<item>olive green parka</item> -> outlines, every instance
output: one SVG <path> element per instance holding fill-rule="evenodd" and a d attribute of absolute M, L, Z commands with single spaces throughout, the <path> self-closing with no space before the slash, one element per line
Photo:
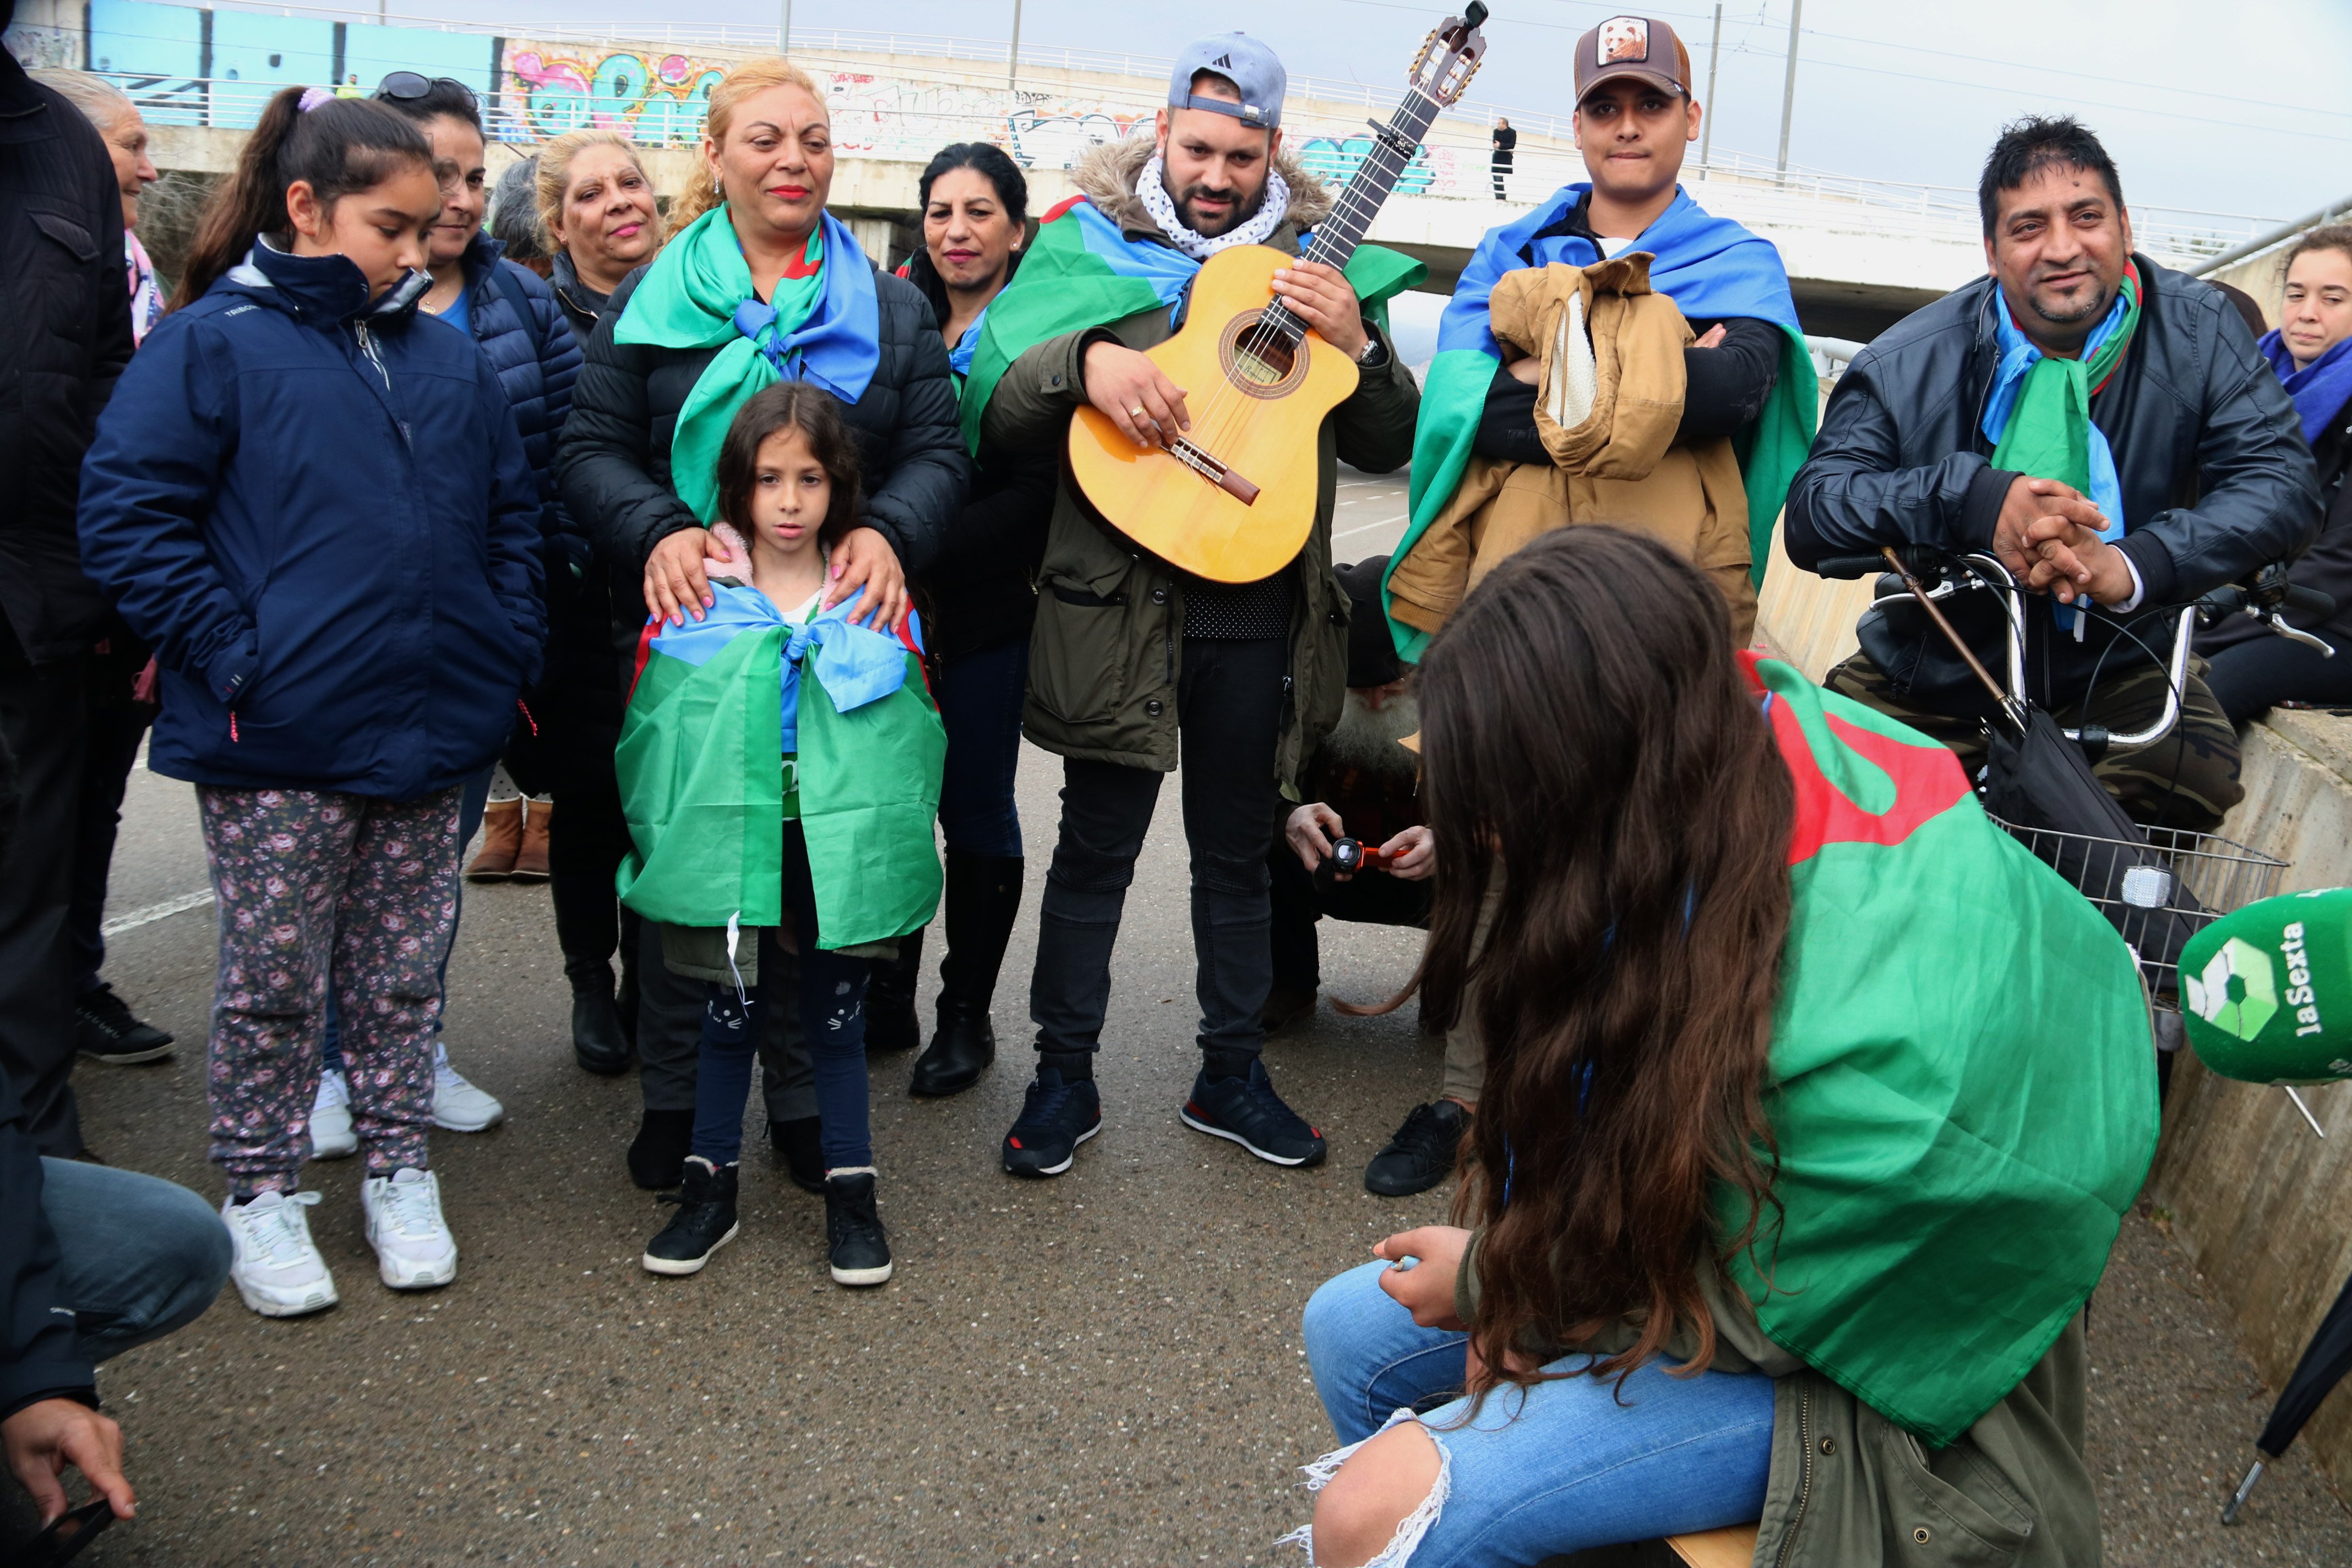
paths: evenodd
<path fill-rule="evenodd" d="M 1097 521 L 1065 477 L 1056 492 L 1041 564 L 1024 728 L 1029 740 L 1061 755 L 1168 772 L 1178 765 L 1178 689 L 1183 639 L 1185 576 Z M 1318 440 L 1318 493 L 1313 533 L 1289 569 L 1297 581 L 1284 724 L 1276 752 L 1276 783 L 1293 799 L 1300 762 L 1336 723 L 1343 704 L 1349 601 L 1333 574 L 1331 531 L 1338 460 L 1373 474 L 1389 472 L 1409 462 L 1419 399 L 1417 384 L 1391 352 L 1384 365 L 1363 372 L 1358 390 L 1323 422 Z M 1017 357 L 996 386 L 982 420 L 982 446 L 1018 453 L 1061 452 L 1071 417 L 1085 402 L 1082 364 L 1086 348 L 1112 337 L 1131 349 L 1147 349 L 1173 335 L 1168 310 L 1155 307 L 1100 329 L 1048 339 Z M 1140 138 L 1097 148 L 1073 174 L 1080 190 L 1132 240 L 1167 243 L 1133 193 L 1153 146 Z M 1292 192 L 1288 216 L 1267 243 L 1296 254 L 1301 232 L 1328 215 L 1332 197 L 1318 179 L 1285 155 L 1278 165 Z"/>

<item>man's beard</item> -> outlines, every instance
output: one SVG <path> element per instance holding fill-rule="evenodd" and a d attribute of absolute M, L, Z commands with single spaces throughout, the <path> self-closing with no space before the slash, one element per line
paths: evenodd
<path fill-rule="evenodd" d="M 2060 313 L 2054 313 L 2044 306 L 2038 293 L 2030 287 L 2026 292 L 2027 300 L 2037 318 L 2053 326 L 2076 325 L 2087 320 L 2095 321 L 2103 317 L 2112 306 L 2116 294 L 2115 289 L 2096 288 L 2085 303 Z"/>
<path fill-rule="evenodd" d="M 1421 729 L 1417 700 L 1410 692 L 1391 695 L 1375 710 L 1360 689 L 1348 689 L 1339 722 L 1318 747 L 1318 763 L 1336 767 L 1351 767 L 1377 774 L 1398 774 L 1410 779 L 1418 768 L 1418 757 L 1398 742 Z"/>
<path fill-rule="evenodd" d="M 1262 186 L 1255 197 L 1245 203 L 1238 199 L 1238 192 L 1197 184 L 1185 186 L 1181 192 L 1169 191 L 1180 219 L 1192 231 L 1204 238 L 1214 238 L 1237 227 L 1255 216 L 1265 201 L 1265 188 Z M 1193 203 L 1202 195 L 1233 199 L 1223 220 L 1213 227 L 1202 221 Z M 1168 184 L 1163 174 L 1162 184 L 1165 190 Z"/>

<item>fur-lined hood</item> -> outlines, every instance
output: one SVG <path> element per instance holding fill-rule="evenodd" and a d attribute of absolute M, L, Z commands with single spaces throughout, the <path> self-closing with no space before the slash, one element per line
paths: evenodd
<path fill-rule="evenodd" d="M 1071 171 L 1073 184 L 1124 231 L 1157 235 L 1160 231 L 1134 194 L 1138 178 L 1155 150 L 1155 140 L 1146 133 L 1092 148 Z M 1292 230 L 1310 229 L 1326 218 L 1334 207 L 1334 195 L 1318 176 L 1305 169 L 1286 143 L 1275 163 L 1290 190 L 1290 205 L 1284 222 L 1276 231 L 1276 239 Z"/>

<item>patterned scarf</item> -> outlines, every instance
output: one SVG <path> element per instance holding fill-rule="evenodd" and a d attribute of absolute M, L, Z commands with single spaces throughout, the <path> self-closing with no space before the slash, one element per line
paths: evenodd
<path fill-rule="evenodd" d="M 1147 213 L 1177 249 L 1198 262 L 1234 246 L 1265 244 L 1286 216 L 1291 192 L 1278 169 L 1269 167 L 1259 212 L 1230 232 L 1213 238 L 1202 237 L 1183 224 L 1164 182 L 1164 163 L 1156 152 L 1139 174 L 1135 193 Z"/>

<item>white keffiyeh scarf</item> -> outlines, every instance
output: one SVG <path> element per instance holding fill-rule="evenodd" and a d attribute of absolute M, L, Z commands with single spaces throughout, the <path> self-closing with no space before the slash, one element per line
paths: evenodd
<path fill-rule="evenodd" d="M 1147 213 L 1179 251 L 1197 261 L 1233 247 L 1262 244 L 1269 239 L 1286 216 L 1290 196 L 1289 188 L 1278 169 L 1270 168 L 1259 212 L 1233 230 L 1214 237 L 1202 237 L 1183 224 L 1165 184 L 1163 159 L 1156 152 L 1138 175 L 1136 193 Z"/>

